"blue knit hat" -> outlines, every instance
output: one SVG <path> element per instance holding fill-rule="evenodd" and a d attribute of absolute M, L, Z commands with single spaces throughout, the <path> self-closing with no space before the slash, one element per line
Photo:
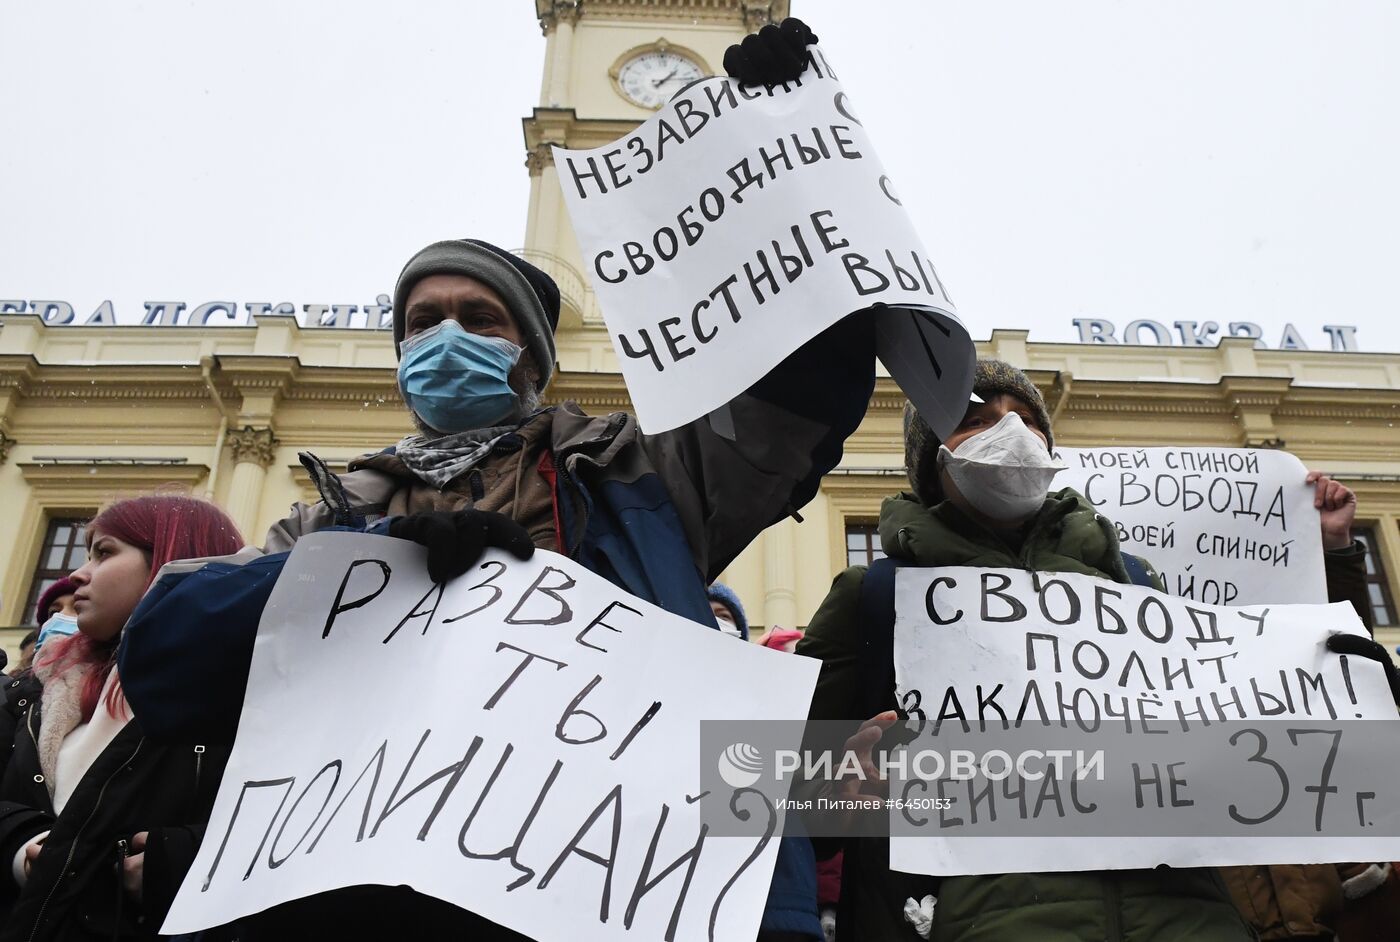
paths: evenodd
<path fill-rule="evenodd" d="M 720 583 L 714 583 L 707 589 L 707 597 L 712 602 L 719 602 L 729 609 L 734 618 L 737 627 L 743 640 L 747 641 L 749 637 L 749 627 L 744 609 L 736 593 L 729 587 Z"/>

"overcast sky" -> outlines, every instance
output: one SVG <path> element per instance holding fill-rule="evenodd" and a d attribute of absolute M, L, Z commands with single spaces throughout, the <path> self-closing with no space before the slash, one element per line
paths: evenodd
<path fill-rule="evenodd" d="M 1322 324 L 1358 324 L 1361 349 L 1400 351 L 1394 275 L 1400 268 L 1400 5 L 1386 0 L 1072 0 L 849 3 L 836 0 L 794 0 L 792 8 L 817 30 L 974 337 L 998 327 L 1027 327 L 1038 340 L 1072 339 L 1071 318 L 1259 321 L 1271 347 L 1288 321 L 1311 347 L 1324 346 Z M 128 320 L 149 300 L 368 304 L 388 290 L 407 255 L 430 240 L 470 233 L 512 248 L 522 244 L 528 188 L 520 121 L 537 102 L 544 45 L 529 0 L 403 0 L 244 0 L 221 2 L 0 0 L 5 56 L 0 92 L 0 298 L 67 299 L 83 319 L 105 298 Z"/>

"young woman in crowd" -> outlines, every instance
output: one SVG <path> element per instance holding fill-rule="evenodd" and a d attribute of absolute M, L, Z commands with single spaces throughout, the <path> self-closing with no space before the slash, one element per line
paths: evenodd
<path fill-rule="evenodd" d="M 116 502 L 100 513 L 87 528 L 88 561 L 72 575 L 78 633 L 48 640 L 29 674 L 6 685 L 0 732 L 12 732 L 0 789 L 0 941 L 155 938 L 172 898 L 192 860 L 217 789 L 228 749 L 196 745 L 157 745 L 147 741 L 125 702 L 114 663 L 123 628 L 162 566 L 173 560 L 232 554 L 243 546 L 235 524 L 213 504 L 179 496 L 150 496 Z"/>

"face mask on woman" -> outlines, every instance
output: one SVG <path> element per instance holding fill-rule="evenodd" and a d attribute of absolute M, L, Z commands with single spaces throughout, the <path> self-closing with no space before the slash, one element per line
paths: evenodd
<path fill-rule="evenodd" d="M 719 629 L 722 633 L 741 640 L 743 639 L 743 635 L 734 620 L 721 615 L 716 614 L 715 616 Z"/>
<path fill-rule="evenodd" d="M 1012 522 L 1022 520 L 1036 512 L 1044 502 L 1050 483 L 1057 473 L 1065 468 L 1064 462 L 1051 456 L 1044 442 L 1026 427 L 1020 416 L 1013 412 L 1006 415 L 994 426 L 959 443 L 956 452 L 940 445 L 938 461 L 940 469 L 946 469 L 958 491 L 971 506 L 992 520 Z"/>
<path fill-rule="evenodd" d="M 509 374 L 523 353 L 522 348 L 508 340 L 469 333 L 457 321 L 445 320 L 403 342 L 398 375 L 400 389 L 408 407 L 433 429 L 445 433 L 457 433 L 498 425 L 511 417 L 519 407 L 519 398 L 508 382 Z"/>
<path fill-rule="evenodd" d="M 47 640 L 58 637 L 66 637 L 75 634 L 78 629 L 76 617 L 59 612 L 52 615 L 46 620 L 41 628 L 35 643 L 35 651 L 40 650 Z"/>

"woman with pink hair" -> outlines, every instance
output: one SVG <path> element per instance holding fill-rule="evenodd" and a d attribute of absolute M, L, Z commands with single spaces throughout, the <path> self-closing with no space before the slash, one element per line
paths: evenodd
<path fill-rule="evenodd" d="M 197 848 L 228 752 L 193 743 L 183 746 L 149 744 L 127 706 L 115 666 L 117 648 L 126 623 L 165 562 L 182 559 L 232 554 L 243 546 L 235 524 L 213 504 L 185 497 L 162 495 L 123 500 L 109 506 L 88 524 L 88 561 L 71 575 L 78 633 L 48 642 L 29 674 L 7 685 L 0 720 L 7 724 L 13 745 L 0 782 L 0 940 L 153 939 Z"/>

